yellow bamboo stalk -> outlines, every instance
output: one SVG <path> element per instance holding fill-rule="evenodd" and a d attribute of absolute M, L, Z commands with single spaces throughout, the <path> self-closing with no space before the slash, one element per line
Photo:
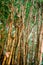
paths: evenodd
<path fill-rule="evenodd" d="M 40 41 L 39 52 L 38 56 L 39 60 L 39 64 L 41 64 L 42 60 L 42 56 L 43 50 L 42 52 L 43 48 L 43 34 L 42 36 L 43 32 L 43 24 L 42 27 L 40 35 Z M 39 56 L 40 56 L 40 57 L 39 58 Z"/>
<path fill-rule="evenodd" d="M 40 57 L 42 53 L 41 51 L 42 39 L 42 33 L 41 35 L 42 30 L 42 26 L 41 19 L 41 14 L 40 16 L 41 12 L 41 8 L 39 8 L 39 11 L 38 14 L 39 12 L 38 23 L 39 21 L 38 25 L 38 29 L 40 34 L 39 35 L 39 46 L 38 50 L 39 48 L 38 53 L 38 57 L 39 65 L 40 65 Z"/>
<path fill-rule="evenodd" d="M 19 65 L 20 59 L 20 50 L 18 52 L 18 65 Z M 19 37 L 19 43 L 18 41 L 19 49 L 20 49 L 20 38 L 21 40 L 20 36 Z M 20 27 L 19 29 L 19 35 L 20 35 Z"/>
<path fill-rule="evenodd" d="M 12 59 L 12 65 L 14 65 L 14 53 L 15 49 L 13 50 Z"/>
<path fill-rule="evenodd" d="M 10 36 L 12 28 L 12 24 L 14 20 L 13 18 L 14 10 L 13 3 L 11 5 L 11 12 L 10 19 L 12 20 L 9 27 L 10 27 L 8 35 L 8 39 L 7 50 L 11 42 L 11 37 Z M 6 56 L 5 55 L 2 65 L 4 65 L 4 64 L 6 60 Z M 13 2 L 13 0 L 11 1 Z"/>
<path fill-rule="evenodd" d="M 15 41 L 15 37 L 14 39 L 12 45 L 11 51 L 9 59 L 8 65 L 10 65 L 11 60 L 14 47 Z M 13 35 L 15 36 L 15 34 Z"/>
<path fill-rule="evenodd" d="M 12 25 L 10 22 L 10 27 L 8 35 L 8 42 L 6 50 L 7 48 L 8 50 L 8 47 L 11 41 L 9 40 L 11 40 L 10 35 L 12 28 L 11 29 Z M 3 61 L 2 65 L 4 65 L 6 59 L 6 55 L 3 60 Z"/>
<path fill-rule="evenodd" d="M 26 22 L 24 21 L 25 20 L 25 9 L 23 5 L 21 5 L 21 8 L 22 8 L 22 22 L 23 22 L 23 27 L 25 28 L 23 30 L 26 28 L 24 27 L 24 22 Z M 24 61 L 24 65 L 25 65 L 25 38 L 24 38 L 24 49 L 23 49 L 23 52 L 24 52 L 24 57 L 23 58 L 24 60 L 23 61 Z M 25 34 L 25 32 L 23 31 L 23 34 Z M 25 36 L 25 35 L 24 36 Z"/>
<path fill-rule="evenodd" d="M 24 28 L 24 25 L 21 30 L 22 31 L 18 33 L 21 33 L 19 35 L 19 39 L 17 48 L 19 51 L 20 47 L 20 43 L 21 39 L 20 41 Z M 16 53 L 15 60 L 16 58 L 18 53 Z M 17 50 L 17 52 L 18 52 L 18 51 Z"/>

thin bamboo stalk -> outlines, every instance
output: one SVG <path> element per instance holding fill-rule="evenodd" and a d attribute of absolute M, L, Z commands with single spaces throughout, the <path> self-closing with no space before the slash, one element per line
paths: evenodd
<path fill-rule="evenodd" d="M 18 51 L 18 65 L 19 65 L 20 61 L 20 50 L 19 50 Z M 20 43 L 21 39 L 20 36 L 19 37 L 19 43 L 18 41 L 19 48 L 20 49 Z M 19 35 L 20 35 L 20 27 L 19 29 Z"/>
<path fill-rule="evenodd" d="M 22 4 L 21 6 L 22 10 L 22 19 L 24 30 L 25 28 L 24 24 L 25 20 L 25 8 Z M 24 43 L 23 47 L 24 45 L 23 50 L 24 54 L 23 52 L 24 55 L 23 60 L 24 63 L 23 64 L 25 65 L 25 57 L 26 59 L 25 54 L 25 37 L 23 43 L 24 41 Z M 26 36 L 24 35 L 25 33 L 23 29 L 23 31 L 23 35 Z"/>
<path fill-rule="evenodd" d="M 12 45 L 11 51 L 9 59 L 8 65 L 10 65 L 11 60 L 14 47 L 15 41 L 15 37 L 14 39 Z M 15 36 L 15 34 L 13 35 Z"/>
<path fill-rule="evenodd" d="M 38 17 L 38 20 L 37 23 L 38 23 L 37 25 L 37 44 L 36 44 L 36 51 L 35 51 L 35 65 L 39 65 L 39 58 L 38 55 L 39 55 L 39 46 L 40 46 L 40 33 L 41 33 L 42 23 L 41 23 L 41 19 L 40 16 Z M 39 11 L 38 11 L 39 15 L 40 15 Z M 41 23 L 40 25 L 39 23 Z M 39 22 L 38 22 L 39 21 Z"/>
<path fill-rule="evenodd" d="M 14 65 L 14 56 L 15 52 L 14 54 L 15 49 L 16 48 L 14 48 L 12 56 L 12 65 Z"/>
<path fill-rule="evenodd" d="M 12 3 L 11 10 L 12 11 L 10 16 L 12 16 L 10 18 L 12 21 L 10 21 L 10 23 L 9 28 L 10 26 L 8 36 L 8 41 L 7 48 L 6 48 L 8 51 L 8 48 L 11 42 L 11 36 L 10 38 L 11 31 L 12 29 L 13 18 L 14 11 L 13 10 L 13 5 Z M 6 57 L 5 55 L 2 65 L 4 65 L 6 58 Z"/>
<path fill-rule="evenodd" d="M 24 28 L 23 26 L 19 35 L 19 41 L 18 41 L 18 45 L 17 48 L 19 50 L 19 47 L 20 47 L 20 41 Z M 15 60 L 17 56 L 17 53 L 16 53 Z M 18 52 L 18 51 L 17 52 Z"/>
<path fill-rule="evenodd" d="M 11 41 L 9 40 L 11 40 L 10 35 L 12 28 L 11 29 L 12 25 L 11 23 L 10 26 L 10 27 L 8 35 L 8 42 L 6 50 L 7 48 L 8 50 L 8 47 Z M 2 65 L 4 65 L 6 59 L 6 55 L 3 60 L 3 61 Z M 9 43 L 9 41 L 10 41 L 10 42 Z"/>

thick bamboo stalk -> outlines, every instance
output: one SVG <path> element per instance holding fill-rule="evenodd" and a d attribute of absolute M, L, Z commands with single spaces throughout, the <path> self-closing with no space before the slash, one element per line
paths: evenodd
<path fill-rule="evenodd" d="M 39 8 L 39 30 L 40 34 L 39 38 L 40 36 L 39 41 L 39 48 L 38 55 L 39 65 L 40 65 L 40 61 L 41 51 L 42 39 L 41 33 L 42 31 L 42 27 L 41 18 L 41 14 L 40 16 L 41 12 L 41 8 Z M 40 41 L 40 39 L 41 39 L 41 40 Z"/>
<path fill-rule="evenodd" d="M 42 29 L 40 35 L 40 42 L 39 51 L 38 55 L 39 61 L 39 65 L 40 65 L 42 61 L 42 57 L 43 49 L 43 26 L 42 24 Z"/>

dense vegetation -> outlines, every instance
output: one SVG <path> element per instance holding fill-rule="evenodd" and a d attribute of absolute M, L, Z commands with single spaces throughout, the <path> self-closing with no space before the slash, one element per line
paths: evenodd
<path fill-rule="evenodd" d="M 43 43 L 42 45 L 43 41 L 43 0 L 0 0 L 0 64 L 3 65 L 41 65 L 42 59 L 43 50 L 42 52 Z"/>

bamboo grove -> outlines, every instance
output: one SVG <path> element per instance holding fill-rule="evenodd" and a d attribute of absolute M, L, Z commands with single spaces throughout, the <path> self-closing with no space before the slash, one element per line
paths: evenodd
<path fill-rule="evenodd" d="M 42 60 L 42 56 L 43 52 L 42 53 L 43 41 L 43 0 L 0 0 L 0 64 L 3 65 L 41 65 Z"/>

